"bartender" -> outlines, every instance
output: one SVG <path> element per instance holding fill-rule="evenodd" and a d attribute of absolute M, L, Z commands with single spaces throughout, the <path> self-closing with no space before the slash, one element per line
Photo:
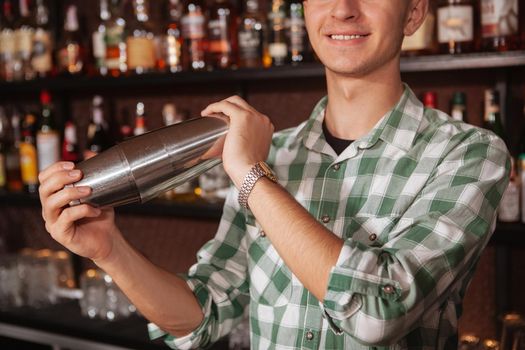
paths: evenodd
<path fill-rule="evenodd" d="M 490 132 L 452 120 L 444 112 L 425 108 L 400 77 L 400 49 L 404 35 L 412 35 L 424 20 L 430 0 L 304 0 L 306 26 L 312 46 L 326 69 L 327 96 L 320 100 L 306 121 L 294 128 L 275 133 L 270 119 L 236 96 L 211 104 L 201 112 L 205 116 L 222 112 L 231 120 L 222 155 L 224 166 L 234 185 L 228 196 L 216 236 L 199 251 L 197 262 L 184 277 L 170 274 L 151 263 L 127 242 L 115 223 L 113 210 L 81 205 L 68 208 L 68 203 L 91 194 L 88 187 L 64 187 L 81 179 L 82 174 L 69 162 L 59 162 L 40 173 L 40 195 L 46 227 L 52 237 L 76 254 L 90 259 L 107 272 L 151 323 L 151 336 L 163 336 L 169 347 L 183 349 L 206 347 L 230 332 L 249 308 L 251 343 L 253 349 L 368 349 L 380 347 L 395 349 L 457 349 L 457 323 L 462 299 L 478 260 L 493 231 L 498 203 L 508 181 L 510 161 L 504 142 Z"/>

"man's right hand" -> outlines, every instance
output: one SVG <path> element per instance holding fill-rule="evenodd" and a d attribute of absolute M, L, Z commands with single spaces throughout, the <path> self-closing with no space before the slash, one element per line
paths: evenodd
<path fill-rule="evenodd" d="M 114 222 L 114 212 L 112 208 L 99 209 L 87 204 L 82 204 L 70 207 L 69 202 L 86 197 L 92 192 L 90 187 L 64 187 L 78 181 L 82 178 L 81 170 L 74 169 L 74 163 L 68 162 L 57 162 L 41 172 L 39 176 L 40 185 L 39 189 L 40 199 L 42 206 L 42 213 L 46 229 L 55 240 L 74 253 L 87 258 L 100 261 L 107 259 L 111 253 L 115 237 L 120 233 Z"/>

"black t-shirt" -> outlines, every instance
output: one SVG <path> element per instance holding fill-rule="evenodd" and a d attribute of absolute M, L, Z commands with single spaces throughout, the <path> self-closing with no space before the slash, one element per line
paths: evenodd
<path fill-rule="evenodd" d="M 342 153 L 354 140 L 351 140 L 341 139 L 334 136 L 329 132 L 326 126 L 326 124 L 323 120 L 322 128 L 323 126 L 323 131 L 325 138 L 327 142 L 333 149 L 336 153 L 338 155 Z"/>

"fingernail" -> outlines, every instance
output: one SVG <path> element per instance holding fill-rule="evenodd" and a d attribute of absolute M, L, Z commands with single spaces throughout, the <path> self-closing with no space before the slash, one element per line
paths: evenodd
<path fill-rule="evenodd" d="M 71 171 L 67 174 L 71 177 L 75 177 L 74 178 L 78 177 L 81 173 L 80 170 L 73 170 Z"/>
<path fill-rule="evenodd" d="M 70 162 L 65 162 L 67 163 L 63 163 L 62 166 L 64 170 L 70 170 L 74 168 L 74 163 Z"/>
<path fill-rule="evenodd" d="M 76 187 L 78 192 L 83 193 L 88 193 L 90 192 L 90 188 L 88 187 Z"/>

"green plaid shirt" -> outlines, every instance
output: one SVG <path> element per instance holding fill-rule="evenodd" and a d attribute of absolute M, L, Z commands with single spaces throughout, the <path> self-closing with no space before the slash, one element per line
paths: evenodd
<path fill-rule="evenodd" d="M 323 98 L 314 109 L 309 119 L 297 127 L 276 133 L 268 160 L 283 187 L 315 218 L 345 242 L 337 262 L 331 271 L 325 300 L 320 302 L 308 291 L 284 263 L 249 211 L 239 208 L 236 190 L 232 190 L 226 202 L 217 235 L 198 252 L 198 261 L 185 277 L 202 307 L 205 317 L 203 322 L 192 334 L 179 338 L 167 335 L 164 340 L 170 347 L 184 349 L 205 347 L 229 333 L 242 318 L 245 308 L 249 307 L 252 349 L 457 349 L 457 321 L 461 313 L 461 302 L 477 261 L 494 228 L 498 203 L 507 184 L 510 164 L 508 153 L 502 140 L 486 130 L 452 120 L 443 112 L 425 108 L 406 85 L 405 92 L 395 107 L 385 115 L 367 135 L 355 141 L 338 156 L 327 143 L 321 130 L 327 98 Z M 153 324 L 149 328 L 152 339 L 165 334 Z"/>

